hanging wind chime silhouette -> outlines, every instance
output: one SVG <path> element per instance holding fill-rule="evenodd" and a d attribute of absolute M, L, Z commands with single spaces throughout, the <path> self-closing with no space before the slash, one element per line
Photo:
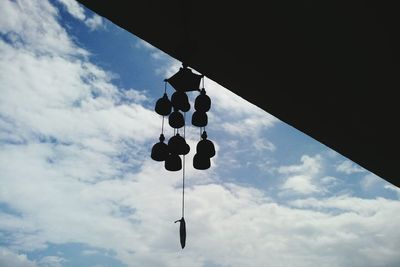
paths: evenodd
<path fill-rule="evenodd" d="M 157 100 L 155 108 L 156 113 L 162 116 L 162 124 L 159 142 L 152 147 L 151 158 L 156 161 L 164 161 L 165 169 L 169 171 L 177 171 L 182 170 L 182 218 L 174 222 L 180 222 L 180 241 L 182 249 L 185 247 L 186 239 L 186 223 L 184 218 L 185 176 L 185 156 L 190 152 L 190 146 L 186 143 L 185 129 L 186 125 L 185 116 L 190 109 L 190 105 L 188 97 L 186 93 L 192 91 L 198 91 L 199 93 L 195 100 L 194 107 L 195 111 L 192 116 L 192 125 L 200 128 L 200 140 L 197 145 L 196 149 L 196 153 L 193 158 L 193 168 L 203 170 L 210 168 L 211 164 L 210 160 L 215 154 L 215 148 L 213 143 L 207 139 L 207 135 L 205 128 L 208 123 L 208 117 L 206 112 L 210 110 L 211 106 L 211 99 L 206 94 L 204 86 L 204 75 L 199 75 L 194 73 L 185 64 L 172 77 L 165 79 L 164 96 Z M 174 135 L 165 144 L 164 127 L 165 116 L 169 116 L 168 119 L 169 124 L 174 130 Z M 170 101 L 167 94 L 167 82 L 175 89 Z M 199 88 L 202 80 L 202 89 Z"/>

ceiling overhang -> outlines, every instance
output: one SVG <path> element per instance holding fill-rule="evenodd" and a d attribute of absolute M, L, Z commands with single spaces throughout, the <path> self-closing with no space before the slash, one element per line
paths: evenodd
<path fill-rule="evenodd" d="M 395 185 L 400 186 L 398 170 L 400 149 L 398 123 L 398 101 L 397 92 L 400 88 L 400 44 L 397 40 L 399 17 L 395 8 L 378 6 L 377 2 L 361 1 L 344 3 L 320 1 L 249 1 L 164 1 L 160 0 L 130 1 L 100 1 L 78 0 L 95 12 L 197 70 L 252 103 L 343 155 Z"/>

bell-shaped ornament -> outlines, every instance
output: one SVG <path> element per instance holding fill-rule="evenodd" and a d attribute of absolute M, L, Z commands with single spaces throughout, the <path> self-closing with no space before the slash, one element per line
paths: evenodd
<path fill-rule="evenodd" d="M 208 122 L 208 118 L 206 113 L 205 112 L 195 111 L 192 116 L 192 124 L 195 126 L 200 127 L 204 127 L 206 126 Z"/>
<path fill-rule="evenodd" d="M 169 154 L 166 159 L 165 162 L 165 169 L 169 171 L 178 171 L 182 169 L 182 162 L 180 156 L 176 154 Z"/>
<path fill-rule="evenodd" d="M 176 109 L 174 107 L 174 111 L 169 115 L 169 125 L 173 128 L 180 128 L 184 126 L 185 124 L 184 118 L 182 113 L 181 113 Z"/>
<path fill-rule="evenodd" d="M 174 154 L 181 155 L 185 155 L 190 151 L 190 147 L 189 146 L 189 151 L 187 151 L 187 146 L 188 146 L 184 138 L 179 135 L 179 133 L 169 139 L 168 144 L 168 148 L 169 152 Z"/>
<path fill-rule="evenodd" d="M 205 131 L 203 131 L 202 136 L 201 134 L 202 139 L 197 145 L 196 149 L 197 153 L 206 155 L 211 158 L 212 157 L 214 157 L 216 152 L 215 151 L 215 147 L 212 141 L 208 140 L 207 137 L 207 132 Z"/>
<path fill-rule="evenodd" d="M 210 158 L 215 156 L 215 149 L 214 144 L 209 140 L 205 139 L 200 141 L 199 142 L 197 145 L 197 153 L 204 155 L 205 155 Z"/>
<path fill-rule="evenodd" d="M 196 97 L 194 106 L 196 111 L 205 112 L 209 111 L 211 107 L 211 101 L 210 97 L 206 95 L 206 94 L 204 87 L 201 91 L 200 95 Z"/>
<path fill-rule="evenodd" d="M 197 153 L 196 153 L 193 158 L 193 167 L 196 169 L 201 170 L 205 170 L 209 168 L 210 168 L 211 165 L 210 158 L 203 154 Z"/>
<path fill-rule="evenodd" d="M 168 150 L 168 146 L 164 142 L 165 139 L 163 134 L 161 134 L 160 137 L 160 142 L 155 144 L 152 148 L 151 154 L 151 158 L 156 161 L 165 161 L 169 153 Z"/>
<path fill-rule="evenodd" d="M 188 97 L 186 93 L 185 92 L 175 91 L 171 97 L 171 102 L 174 108 L 178 109 L 184 112 L 186 112 L 190 110 L 190 105 Z"/>
<path fill-rule="evenodd" d="M 160 114 L 158 115 L 166 116 L 170 114 L 171 113 L 172 105 L 166 93 L 164 93 L 163 97 L 157 100 L 155 108 L 156 113 Z"/>

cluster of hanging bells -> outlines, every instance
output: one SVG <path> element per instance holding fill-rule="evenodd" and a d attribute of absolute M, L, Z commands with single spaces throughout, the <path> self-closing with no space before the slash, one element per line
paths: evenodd
<path fill-rule="evenodd" d="M 185 130 L 186 124 L 185 119 L 185 115 L 190 109 L 190 105 L 188 97 L 186 93 L 190 91 L 198 91 L 201 93 L 196 97 L 194 106 L 195 110 L 192 116 L 192 125 L 200 128 L 200 140 L 197 145 L 195 154 L 193 160 L 193 165 L 195 169 L 204 170 L 210 168 L 211 164 L 210 160 L 215 154 L 215 148 L 213 143 L 207 139 L 207 135 L 205 128 L 208 123 L 208 118 L 207 113 L 211 107 L 211 99 L 206 94 L 204 87 L 204 76 L 195 74 L 188 68 L 184 65 L 177 73 L 165 81 L 164 95 L 156 101 L 155 112 L 162 116 L 162 128 L 158 143 L 152 147 L 151 158 L 157 161 L 164 161 L 165 169 L 172 171 L 178 171 L 183 169 L 182 196 L 182 218 L 174 222 L 180 222 L 180 241 L 182 249 L 186 246 L 186 223 L 184 217 L 185 161 L 182 162 L 181 155 L 185 160 L 185 155 L 189 154 L 190 148 L 185 139 Z M 174 134 L 165 144 L 164 127 L 165 116 L 168 116 L 168 123 L 174 130 Z M 167 93 L 167 81 L 175 90 L 169 101 Z M 201 91 L 199 88 L 201 79 L 203 79 L 203 85 Z"/>
<path fill-rule="evenodd" d="M 191 106 L 186 92 L 191 91 L 198 91 L 201 93 L 196 97 L 194 106 L 195 110 L 192 116 L 192 126 L 200 127 L 201 139 L 197 145 L 196 149 L 196 153 L 193 159 L 193 167 L 202 171 L 211 167 L 210 159 L 215 155 L 215 148 L 213 143 L 207 139 L 207 135 L 205 128 L 208 123 L 208 118 L 207 113 L 211 107 L 211 99 L 206 93 L 203 79 L 203 88 L 199 90 L 200 80 L 205 78 L 201 75 L 194 74 L 188 67 L 183 67 L 175 75 L 170 78 L 165 80 L 165 89 L 164 94 L 161 98 L 157 100 L 155 108 L 156 113 L 163 116 L 162 131 L 159 138 L 159 142 L 154 145 L 152 149 L 151 156 L 153 160 L 165 162 L 165 169 L 172 171 L 178 171 L 182 169 L 182 161 L 180 156 L 189 154 L 190 146 L 186 143 L 185 136 L 185 113 L 189 111 Z M 164 127 L 164 117 L 168 115 L 168 123 L 174 130 L 174 134 L 165 144 Z M 172 95 L 170 101 L 166 91 L 166 82 L 171 84 L 176 91 Z M 183 128 L 183 136 L 179 133 L 181 128 Z"/>

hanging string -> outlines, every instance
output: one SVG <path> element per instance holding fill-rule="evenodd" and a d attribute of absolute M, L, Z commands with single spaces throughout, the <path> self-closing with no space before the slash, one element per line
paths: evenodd
<path fill-rule="evenodd" d="M 162 116 L 162 125 L 161 134 L 163 134 L 164 130 L 164 122 L 165 116 Z"/>
<path fill-rule="evenodd" d="M 183 174 L 182 191 L 182 218 L 184 217 L 184 213 L 185 207 L 184 208 L 185 202 L 184 200 L 185 196 L 185 155 L 183 155 Z"/>
<path fill-rule="evenodd" d="M 185 126 L 184 124 L 183 131 L 183 136 L 185 139 Z M 186 112 L 184 112 L 184 122 L 186 119 Z M 185 140 L 186 142 L 186 139 Z"/>
<path fill-rule="evenodd" d="M 203 85 L 203 89 L 205 89 L 205 77 L 204 75 L 202 81 Z M 206 130 L 206 126 L 203 127 L 203 132 L 207 131 Z"/>
<path fill-rule="evenodd" d="M 185 155 L 183 155 L 183 160 L 182 164 L 183 164 L 182 168 L 183 172 L 182 183 L 182 219 L 184 216 L 184 207 L 185 201 L 184 203 L 185 193 Z M 183 137 L 185 140 L 186 142 L 185 135 L 185 124 L 183 127 Z M 186 112 L 184 112 L 184 121 L 186 118 Z"/>
<path fill-rule="evenodd" d="M 164 122 L 165 116 L 162 116 L 162 125 L 161 134 L 165 133 L 164 132 Z M 167 82 L 165 79 L 164 83 L 165 81 L 164 91 L 164 95 L 166 93 L 167 87 Z"/>

